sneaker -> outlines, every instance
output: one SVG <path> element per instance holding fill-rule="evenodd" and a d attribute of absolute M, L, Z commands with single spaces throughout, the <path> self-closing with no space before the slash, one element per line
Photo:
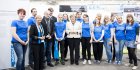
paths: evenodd
<path fill-rule="evenodd" d="M 108 60 L 108 63 L 111 64 L 112 62 L 112 60 Z"/>
<path fill-rule="evenodd" d="M 46 64 L 51 67 L 53 67 L 55 66 L 51 63 Z"/>
<path fill-rule="evenodd" d="M 99 60 L 98 59 L 97 64 L 100 64 L 102 62 Z"/>
<path fill-rule="evenodd" d="M 59 61 L 56 61 L 55 64 L 56 67 L 59 63 Z"/>
<path fill-rule="evenodd" d="M 95 65 L 98 61 L 99 60 L 94 60 Z"/>
<path fill-rule="evenodd" d="M 123 63 L 120 61 L 119 60 L 118 65 L 121 65 Z"/>
<path fill-rule="evenodd" d="M 115 61 L 114 64 L 118 64 L 118 61 Z"/>
<path fill-rule="evenodd" d="M 91 60 L 88 60 L 88 64 L 92 65 L 91 64 Z"/>
<path fill-rule="evenodd" d="M 85 65 L 87 62 L 88 61 L 84 59 L 83 64 Z"/>
<path fill-rule="evenodd" d="M 129 64 L 125 64 L 125 66 L 129 67 L 133 67 L 133 64 L 127 63 Z"/>
<path fill-rule="evenodd" d="M 65 62 L 63 61 L 60 63 L 63 65 L 65 65 Z"/>
<path fill-rule="evenodd" d="M 137 66 L 133 66 L 132 69 L 132 70 L 136 70 L 138 67 Z"/>

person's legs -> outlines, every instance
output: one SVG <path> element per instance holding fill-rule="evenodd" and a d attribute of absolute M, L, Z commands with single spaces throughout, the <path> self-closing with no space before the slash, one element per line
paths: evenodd
<path fill-rule="evenodd" d="M 111 45 L 109 45 L 110 40 L 109 39 L 105 39 L 104 41 L 104 45 L 106 50 L 106 53 L 108 61 L 111 61 L 112 59 L 112 54 L 111 49 Z"/>
<path fill-rule="evenodd" d="M 86 42 L 86 46 L 88 55 L 88 60 L 91 60 L 91 47 L 90 38 L 87 38 Z"/>
<path fill-rule="evenodd" d="M 65 59 L 64 54 L 65 46 L 64 48 L 65 41 L 63 39 L 60 43 L 60 47 L 61 57 L 61 61 L 65 62 L 64 61 L 64 57 Z"/>
<path fill-rule="evenodd" d="M 131 56 L 134 62 L 134 66 L 138 66 L 136 53 L 136 48 L 130 48 L 130 50 Z"/>
<path fill-rule="evenodd" d="M 94 59 L 97 60 L 98 60 L 98 52 L 97 47 L 98 47 L 97 43 L 93 43 L 93 49 Z"/>
<path fill-rule="evenodd" d="M 17 56 L 17 57 L 16 70 L 22 70 L 23 65 L 22 67 L 23 62 L 22 64 L 24 58 L 23 57 L 23 49 L 21 44 L 19 43 L 13 43 L 14 50 Z"/>
<path fill-rule="evenodd" d="M 39 44 L 32 44 L 33 53 L 34 61 L 34 70 L 39 70 L 39 64 L 40 66 L 39 61 L 40 60 L 39 57 L 40 59 L 39 52 L 40 54 L 39 50 L 40 52 L 40 48 Z"/>
<path fill-rule="evenodd" d="M 97 47 L 98 53 L 98 58 L 100 62 L 102 60 L 103 50 L 103 42 L 99 42 L 98 45 L 98 49 Z"/>
<path fill-rule="evenodd" d="M 83 38 L 81 39 L 82 47 L 82 56 L 84 60 L 87 59 L 86 56 L 86 46 L 87 48 L 86 43 L 87 45 L 85 38 Z"/>
<path fill-rule="evenodd" d="M 22 66 L 22 70 L 25 70 L 25 56 L 27 48 L 27 46 L 23 46 L 22 44 L 23 52 L 23 57 Z"/>
<path fill-rule="evenodd" d="M 115 62 L 116 64 L 119 60 L 119 53 L 120 43 L 117 39 L 117 43 L 115 45 L 115 50 L 116 62 Z"/>
<path fill-rule="evenodd" d="M 43 70 L 44 66 L 44 44 L 42 43 L 39 48 L 40 48 L 39 53 L 39 68 L 42 70 Z"/>
<path fill-rule="evenodd" d="M 70 52 L 70 61 L 72 65 L 74 62 L 74 45 L 73 47 L 74 41 L 73 43 L 74 39 L 69 38 L 68 40 Z"/>
<path fill-rule="evenodd" d="M 75 53 L 75 64 L 78 65 L 79 65 L 79 58 L 80 50 L 79 52 L 80 48 L 80 38 L 74 39 L 76 41 L 74 41 Z"/>
<path fill-rule="evenodd" d="M 31 43 L 29 43 L 29 53 L 28 58 L 29 56 L 29 62 L 28 62 L 30 67 L 33 68 L 33 52 L 31 48 Z"/>
<path fill-rule="evenodd" d="M 66 37 L 64 47 L 65 47 L 64 52 L 64 57 L 66 58 L 67 57 L 68 47 L 68 41 Z"/>
<path fill-rule="evenodd" d="M 129 63 L 132 64 L 133 64 L 132 55 L 132 53 L 130 47 L 127 47 L 129 59 Z"/>
<path fill-rule="evenodd" d="M 120 41 L 119 48 L 119 60 L 121 63 L 123 55 L 123 50 L 125 42 L 124 40 L 120 40 L 119 43 Z"/>

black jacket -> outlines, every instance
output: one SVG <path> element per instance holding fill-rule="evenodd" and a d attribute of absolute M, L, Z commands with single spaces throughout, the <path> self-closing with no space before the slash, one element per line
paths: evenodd
<path fill-rule="evenodd" d="M 30 35 L 30 43 L 33 44 L 38 44 L 38 39 L 39 41 L 38 36 L 38 31 L 36 25 L 31 25 L 30 30 L 29 37 Z"/>
<path fill-rule="evenodd" d="M 56 21 L 57 23 L 57 18 L 53 16 L 50 18 L 50 33 L 51 37 L 55 36 L 54 35 L 54 25 Z M 47 22 L 49 19 L 48 19 L 45 17 L 43 17 L 42 22 L 41 22 L 44 29 L 45 36 L 46 35 L 48 35 L 48 27 L 46 26 L 48 26 L 45 20 L 46 18 Z"/>

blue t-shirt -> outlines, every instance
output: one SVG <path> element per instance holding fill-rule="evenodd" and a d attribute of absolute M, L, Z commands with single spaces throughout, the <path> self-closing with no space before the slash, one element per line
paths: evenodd
<path fill-rule="evenodd" d="M 100 26 L 94 26 L 94 30 L 93 33 L 94 31 L 94 36 L 97 41 L 101 36 L 102 34 L 102 30 L 104 30 L 104 26 L 102 25 Z M 100 40 L 101 41 L 104 39 Z"/>
<path fill-rule="evenodd" d="M 12 21 L 11 27 L 16 27 L 16 32 L 20 39 L 24 41 L 27 41 L 27 37 L 28 27 L 28 23 L 22 20 L 16 20 Z M 13 36 L 12 38 L 12 42 L 18 42 Z"/>
<path fill-rule="evenodd" d="M 63 21 L 65 24 L 69 21 L 68 20 L 63 19 Z"/>
<path fill-rule="evenodd" d="M 113 26 L 115 29 L 115 33 L 117 41 L 118 40 L 125 40 L 125 30 L 126 24 L 125 23 L 119 24 L 117 23 L 119 22 L 115 22 Z"/>
<path fill-rule="evenodd" d="M 134 23 L 133 25 L 127 24 L 126 25 L 126 40 L 131 41 L 132 40 L 136 40 L 136 30 L 139 26 L 139 24 L 135 22 Z"/>
<path fill-rule="evenodd" d="M 91 36 L 90 33 L 90 24 L 88 23 L 83 22 L 82 25 L 82 37 L 90 37 Z"/>
<path fill-rule="evenodd" d="M 109 24 L 104 25 L 105 34 L 104 35 L 104 39 L 111 38 L 111 28 L 113 28 L 113 27 L 112 23 L 107 23 Z"/>
<path fill-rule="evenodd" d="M 30 26 L 36 23 L 36 21 L 35 17 L 30 17 L 27 21 L 29 26 Z"/>
<path fill-rule="evenodd" d="M 76 18 L 76 22 L 77 21 L 81 23 L 83 22 L 83 19 L 81 18 Z"/>
<path fill-rule="evenodd" d="M 56 22 L 55 25 L 55 30 L 57 38 L 62 38 L 63 36 L 64 29 L 65 31 L 66 29 L 66 24 L 63 22 Z"/>

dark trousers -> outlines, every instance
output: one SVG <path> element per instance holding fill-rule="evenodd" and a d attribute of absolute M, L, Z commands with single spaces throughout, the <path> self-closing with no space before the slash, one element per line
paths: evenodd
<path fill-rule="evenodd" d="M 58 50 L 60 45 L 60 47 L 61 59 L 61 61 L 64 61 L 64 54 L 65 46 L 64 48 L 65 41 L 63 39 L 62 41 L 58 41 Z M 58 59 L 57 58 L 57 60 L 58 60 Z"/>
<path fill-rule="evenodd" d="M 45 55 L 47 60 L 47 64 L 50 64 L 51 62 L 51 57 L 52 45 L 52 40 L 47 40 L 47 42 L 45 44 L 46 49 L 45 50 Z"/>
<path fill-rule="evenodd" d="M 101 61 L 103 52 L 103 42 L 94 42 L 93 45 L 93 51 L 95 60 L 97 60 Z"/>
<path fill-rule="evenodd" d="M 29 57 L 28 55 L 29 59 L 29 65 L 33 65 L 33 52 L 31 47 L 31 43 L 29 43 Z"/>
<path fill-rule="evenodd" d="M 51 51 L 53 55 L 54 53 L 54 49 L 55 39 L 56 38 L 52 37 L 52 50 Z M 54 55 L 51 56 L 54 58 Z"/>
<path fill-rule="evenodd" d="M 65 47 L 64 54 L 64 58 L 68 57 L 67 56 L 68 48 L 68 39 L 66 37 L 64 47 Z"/>
<path fill-rule="evenodd" d="M 44 54 L 44 43 L 40 43 L 42 44 L 32 44 L 33 55 L 34 59 L 34 70 L 43 70 L 43 66 Z"/>
<path fill-rule="evenodd" d="M 116 60 L 115 59 L 115 55 L 116 57 L 115 52 L 115 44 L 114 39 L 113 37 L 113 41 L 112 50 L 113 56 L 112 61 Z"/>
<path fill-rule="evenodd" d="M 82 37 L 81 41 L 82 43 L 82 53 L 83 59 L 87 59 L 87 58 L 86 54 L 88 54 L 88 60 L 91 60 L 91 50 L 90 37 Z M 86 53 L 86 52 L 87 52 L 88 53 Z"/>
<path fill-rule="evenodd" d="M 71 63 L 74 63 L 74 60 L 76 64 L 77 63 L 79 62 L 79 52 L 80 54 L 79 48 L 80 42 L 80 38 L 68 38 L 68 40 L 70 51 L 70 59 Z M 75 51 L 75 55 L 74 53 Z M 75 58 L 74 59 L 74 57 L 75 57 Z"/>
<path fill-rule="evenodd" d="M 138 66 L 137 61 L 137 57 L 135 52 L 136 50 L 136 48 L 133 48 L 127 47 L 128 51 L 129 61 L 130 64 L 133 64 L 134 61 L 134 66 Z"/>

